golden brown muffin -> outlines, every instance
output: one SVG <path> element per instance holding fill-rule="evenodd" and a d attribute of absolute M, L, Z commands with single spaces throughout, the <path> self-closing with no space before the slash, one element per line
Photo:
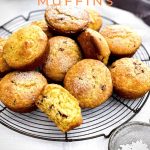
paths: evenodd
<path fill-rule="evenodd" d="M 88 7 L 87 10 L 89 14 L 90 20 L 89 18 L 88 28 L 90 28 L 94 30 L 99 31 L 102 25 L 102 18 L 99 13 L 99 12 L 92 8 Z"/>
<path fill-rule="evenodd" d="M 7 40 L 3 38 L 0 38 L 0 74 L 6 72 L 10 70 L 10 68 L 6 62 L 3 57 L 3 48 Z"/>
<path fill-rule="evenodd" d="M 49 29 L 49 28 L 45 20 L 37 20 L 39 21 L 35 21 L 30 24 L 35 25 L 39 26 L 43 31 L 44 31 L 48 38 L 51 38 L 53 36 Z"/>
<path fill-rule="evenodd" d="M 31 72 L 13 72 L 8 74 L 3 78 L 1 79 L 0 84 L 0 99 L 3 104 L 11 110 L 17 112 L 26 113 L 24 112 L 29 112 L 35 109 L 35 102 L 39 97 L 44 87 L 47 83 L 47 82 L 44 76 L 41 76 L 43 75 L 39 73 L 34 71 L 29 71 Z"/>
<path fill-rule="evenodd" d="M 82 108 L 93 108 L 98 106 L 105 102 L 111 95 L 112 93 L 112 88 L 113 90 L 112 84 L 111 75 L 108 68 L 101 62 L 97 60 L 89 59 L 84 59 L 73 66 L 67 73 L 64 80 L 64 87 L 74 96 L 79 100 L 79 103 Z"/>
<path fill-rule="evenodd" d="M 110 56 L 110 52 L 109 47 L 106 41 L 102 35 L 96 31 L 93 30 L 88 28 L 79 35 L 78 40 L 79 43 L 82 48 L 84 54 L 86 58 L 97 59 L 101 61 L 105 64 L 109 63 L 108 62 L 109 56 Z"/>
<path fill-rule="evenodd" d="M 63 7 L 55 6 L 51 6 L 47 8 L 45 14 L 45 18 L 47 22 L 50 29 L 57 33 L 65 35 L 69 35 L 77 33 L 83 30 L 87 27 L 89 20 L 89 16 L 87 11 L 83 9 L 77 8 L 79 7 L 75 7 L 61 6 Z"/>
<path fill-rule="evenodd" d="M 120 25 L 110 25 L 106 27 L 100 32 L 103 35 L 107 42 L 109 46 L 111 52 L 113 56 L 120 57 L 129 57 L 133 56 L 139 47 L 140 47 L 141 43 L 141 37 L 132 29 L 126 26 Z"/>
<path fill-rule="evenodd" d="M 132 58 L 123 58 L 119 60 L 118 60 L 112 64 L 112 65 L 110 68 L 114 89 L 114 90 L 116 93 L 117 94 L 124 98 L 133 99 L 134 99 L 138 98 L 142 96 L 150 90 L 150 68 L 140 61 Z"/>
<path fill-rule="evenodd" d="M 30 25 L 25 27 L 24 27 L 13 33 L 8 39 L 4 47 L 4 52 L 3 56 L 6 61 L 10 67 L 17 69 L 32 69 L 36 67 L 42 63 L 43 57 L 45 58 L 45 54 L 47 50 L 47 45 L 48 39 L 46 35 L 42 30 L 40 27 L 34 25 Z"/>
<path fill-rule="evenodd" d="M 58 127 L 62 132 L 66 132 L 80 125 L 81 125 L 82 121 L 81 109 L 78 102 L 69 92 L 59 85 L 54 84 L 50 84 L 46 86 L 43 92 L 43 96 L 40 100 L 36 101 L 36 103 L 37 107 L 49 117 Z"/>
<path fill-rule="evenodd" d="M 49 54 L 47 59 L 43 67 L 43 70 L 47 77 L 48 77 L 53 80 L 58 81 L 63 81 L 65 75 L 68 70 L 81 59 L 81 53 L 80 53 L 78 45 L 75 42 L 75 41 L 70 38 L 62 36 L 58 36 L 51 38 L 49 41 Z"/>

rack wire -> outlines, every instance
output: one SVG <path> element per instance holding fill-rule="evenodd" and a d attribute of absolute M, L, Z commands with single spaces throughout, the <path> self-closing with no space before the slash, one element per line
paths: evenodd
<path fill-rule="evenodd" d="M 31 112 L 32 113 L 21 114 L 13 112 L 5 107 L 1 102 L 0 105 L 0 123 L 5 126 L 15 131 L 28 136 L 45 140 L 56 141 L 65 141 L 67 142 L 85 140 L 103 136 L 107 139 L 114 130 L 119 126 L 129 121 L 137 114 L 138 114 L 146 102 L 148 98 L 150 93 L 148 93 L 144 96 L 136 100 L 129 100 L 121 98 L 114 94 L 110 99 L 100 106 L 96 108 L 92 109 L 86 109 L 82 110 L 83 120 L 83 124 L 79 127 L 71 131 L 64 134 L 60 132 L 53 122 L 47 119 L 46 115 L 38 110 Z M 0 27 L 0 37 L 8 37 L 9 35 L 20 27 L 30 23 L 33 21 L 42 19 L 44 14 L 44 10 L 38 10 L 30 12 L 27 18 L 22 15 L 16 17 L 6 23 Z M 150 66 L 150 56 L 146 48 L 142 44 L 140 48 L 137 52 L 133 57 L 141 60 Z M 104 22 L 104 26 L 108 24 L 117 24 L 116 22 L 106 17 L 103 17 Z"/>

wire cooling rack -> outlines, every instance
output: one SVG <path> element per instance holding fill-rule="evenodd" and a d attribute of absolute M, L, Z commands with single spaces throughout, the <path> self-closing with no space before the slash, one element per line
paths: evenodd
<path fill-rule="evenodd" d="M 60 132 L 53 122 L 47 119 L 46 115 L 38 110 L 31 112 L 32 113 L 21 114 L 13 112 L 8 109 L 0 102 L 0 123 L 9 128 L 13 130 L 22 134 L 36 138 L 53 141 L 64 141 L 68 142 L 75 141 L 79 141 L 98 137 L 103 136 L 106 138 L 110 136 L 111 132 L 121 125 L 127 122 L 133 118 L 139 112 L 146 102 L 149 96 L 149 92 L 146 95 L 139 99 L 131 101 L 121 98 L 114 94 L 110 99 L 100 106 L 96 108 L 92 109 L 86 109 L 82 110 L 83 120 L 83 124 L 79 127 L 69 132 L 64 134 Z M 20 27 L 30 23 L 30 22 L 44 18 L 44 10 L 38 10 L 30 12 L 27 18 L 21 15 L 14 18 L 0 27 L 0 37 L 8 37 L 9 35 Z M 150 65 L 150 56 L 143 44 L 134 56 L 136 58 L 141 60 L 147 64 Z M 103 17 L 104 26 L 108 24 L 116 24 L 116 22 L 108 18 Z"/>

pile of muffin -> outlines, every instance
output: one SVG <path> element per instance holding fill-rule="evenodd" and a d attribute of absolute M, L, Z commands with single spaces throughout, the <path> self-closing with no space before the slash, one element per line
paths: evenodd
<path fill-rule="evenodd" d="M 48 116 L 58 127 L 62 132 L 66 132 L 82 124 L 81 108 L 94 108 L 100 105 L 110 98 L 113 91 L 123 98 L 134 99 L 141 97 L 150 90 L 150 68 L 138 60 L 131 58 L 141 45 L 141 38 L 134 30 L 128 27 L 120 25 L 109 25 L 100 30 L 102 23 L 102 18 L 96 10 L 89 8 L 83 9 L 75 7 L 61 7 L 51 6 L 46 9 L 45 14 L 45 19 L 33 22 L 29 25 L 23 27 L 14 33 L 7 39 L 0 38 L 0 69 L 1 77 L 3 77 L 0 82 L 0 100 L 6 107 L 13 111 L 21 113 L 30 112 L 38 108 Z M 110 63 L 111 58 L 116 60 L 113 64 Z"/>

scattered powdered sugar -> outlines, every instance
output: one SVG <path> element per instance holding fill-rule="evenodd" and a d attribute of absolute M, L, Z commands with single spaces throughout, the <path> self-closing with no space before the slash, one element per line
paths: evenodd
<path fill-rule="evenodd" d="M 117 150 L 149 150 L 148 145 L 144 144 L 141 139 L 140 141 L 134 142 L 131 143 L 133 144 L 120 145 L 120 148 Z"/>

